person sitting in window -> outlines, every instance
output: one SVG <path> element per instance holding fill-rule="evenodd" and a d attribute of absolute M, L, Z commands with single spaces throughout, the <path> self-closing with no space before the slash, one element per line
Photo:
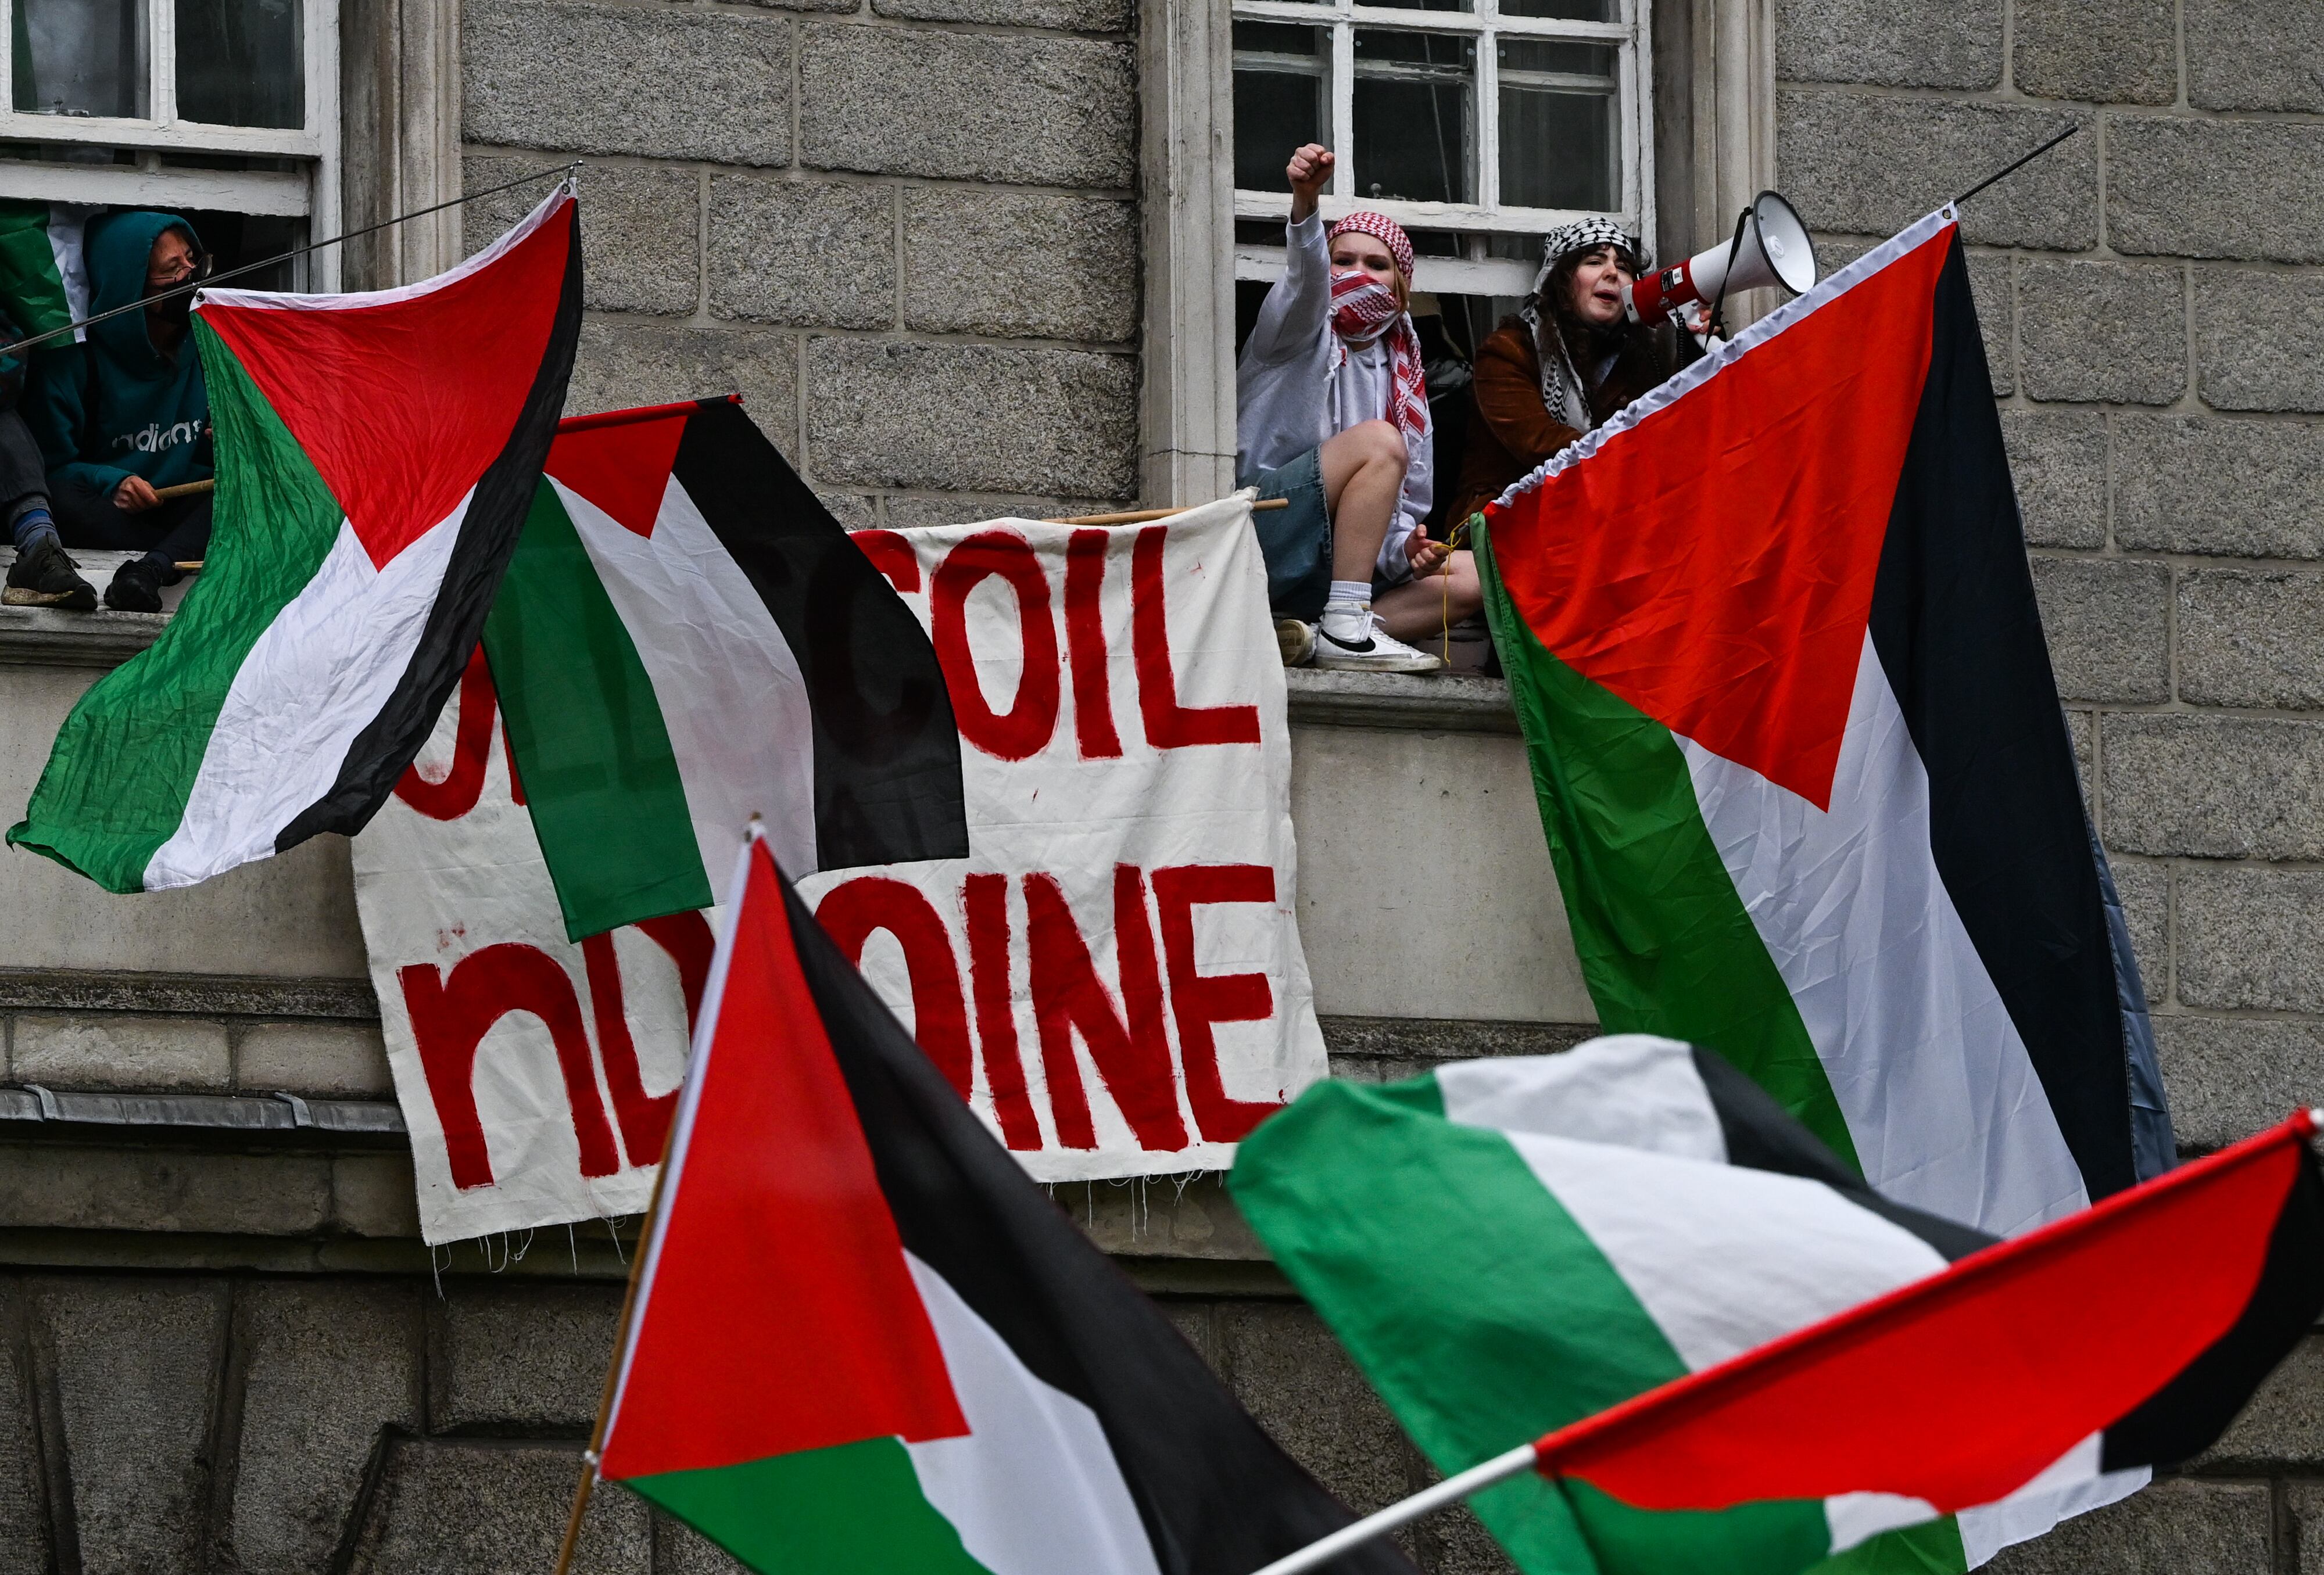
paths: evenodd
<path fill-rule="evenodd" d="M 195 277 L 203 262 L 198 239 L 188 221 L 171 214 L 128 210 L 92 219 L 87 227 L 85 251 L 92 316 L 145 300 L 146 308 L 90 325 L 84 343 L 37 359 L 27 416 L 46 462 L 51 505 L 65 547 L 132 551 L 141 555 L 123 564 L 103 594 L 106 605 L 124 611 L 159 612 L 161 588 L 181 578 L 177 562 L 203 557 L 211 527 L 211 499 L 208 493 L 164 499 L 159 490 L 210 476 L 207 394 L 198 359 L 188 343 L 191 294 L 154 299 Z"/>
<path fill-rule="evenodd" d="M 97 601 L 96 590 L 78 574 L 78 567 L 62 546 L 50 507 L 43 457 L 18 406 L 24 386 L 26 353 L 0 355 L 0 521 L 5 521 L 17 552 L 0 594 L 0 603 L 93 612 Z M 20 337 L 11 318 L 0 316 L 0 338 L 11 344 Z"/>
<path fill-rule="evenodd" d="M 1403 228 L 1383 215 L 1360 211 L 1323 230 L 1317 200 L 1335 162 L 1332 152 L 1312 143 L 1295 152 L 1286 170 L 1293 194 L 1285 278 L 1270 289 L 1238 362 L 1238 477 L 1287 506 L 1256 515 L 1285 662 L 1342 669 L 1430 673 L 1445 664 L 1406 642 L 1467 618 L 1482 605 L 1472 557 L 1428 539 L 1424 523 L 1432 502 L 1432 434 L 1419 341 L 1408 313 L 1414 249 Z"/>
<path fill-rule="evenodd" d="M 1464 520 L 1564 447 L 1671 375 L 1651 325 L 1628 321 L 1622 292 L 1644 270 L 1637 244 L 1610 219 L 1591 216 L 1547 235 L 1533 292 L 1517 316 L 1505 319 L 1478 349 L 1471 387 L 1475 408 L 1462 471 L 1462 491 L 1450 517 Z"/>

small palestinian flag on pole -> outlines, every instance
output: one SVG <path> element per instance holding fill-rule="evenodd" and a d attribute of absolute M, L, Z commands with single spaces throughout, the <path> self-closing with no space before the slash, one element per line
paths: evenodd
<path fill-rule="evenodd" d="M 509 747 L 572 940 L 714 902 L 710 873 L 730 865 L 742 826 L 757 815 L 782 867 L 798 872 L 968 855 L 958 734 L 936 652 L 916 617 L 734 400 L 716 400 L 578 418 L 563 422 L 484 633 L 485 652 L 507 720 Z"/>
<path fill-rule="evenodd" d="M 565 185 L 494 244 L 447 272 L 415 286 L 372 293 L 308 296 L 221 290 L 205 291 L 191 318 L 209 396 L 218 459 L 214 530 L 203 573 L 154 645 L 97 682 L 66 719 L 26 815 L 7 837 L 123 893 L 187 886 L 330 831 L 353 834 L 368 822 L 425 741 L 471 653 L 530 503 L 564 398 L 579 325 L 581 260 L 575 194 Z"/>
<path fill-rule="evenodd" d="M 1606 1028 L 1662 1034 L 1712 1047 L 1743 1068 L 1887 1196 L 2004 1235 L 2054 1219 L 2168 1166 L 2173 1151 L 2133 958 L 2107 914 L 2107 876 L 2089 830 L 2043 635 L 1957 226 L 1949 209 L 1924 219 L 1748 329 L 1551 461 L 1489 510 L 1479 558 L 1582 972 Z"/>
<path fill-rule="evenodd" d="M 689 1523 L 764 1575 L 1245 1575 L 1353 1518 L 1265 1436 L 1162 1315 L 1020 1170 L 824 935 L 754 839 L 739 861 L 593 1458 L 596 1470 Z M 1400 1553 L 1380 1543 L 1338 1566 L 1351 1575 L 1412 1575 Z"/>
<path fill-rule="evenodd" d="M 1403 1518 L 1465 1495 L 1526 1575 L 1793 1575 L 1858 1549 L 1832 1569 L 1964 1570 L 2207 1450 L 2324 1309 L 2324 1203 L 2308 1116 L 2027 1235 L 2002 1241 L 1884 1200 L 1718 1054 L 1651 1036 L 1597 1039 L 1563 1055 L 1462 1063 L 1394 1086 L 1323 1082 L 1243 1141 L 1231 1183 L 1237 1204 L 1435 1466 L 1455 1479 L 1394 1512 Z"/>

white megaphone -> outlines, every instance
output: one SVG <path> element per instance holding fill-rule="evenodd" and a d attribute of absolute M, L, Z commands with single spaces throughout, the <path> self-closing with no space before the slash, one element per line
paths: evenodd
<path fill-rule="evenodd" d="M 1803 293 L 1817 282 L 1818 270 L 1810 235 L 1789 202 L 1770 189 L 1758 195 L 1739 221 L 1737 239 L 1707 249 L 1684 261 L 1640 277 L 1625 293 L 1626 314 L 1630 322 L 1650 321 L 1696 302 L 1713 303 L 1726 296 L 1770 285 L 1780 286 L 1793 295 Z"/>

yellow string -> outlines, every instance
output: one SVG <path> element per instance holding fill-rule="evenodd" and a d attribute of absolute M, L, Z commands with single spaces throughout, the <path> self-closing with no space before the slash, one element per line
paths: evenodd
<path fill-rule="evenodd" d="M 1473 514 L 1455 524 L 1446 540 L 1447 557 L 1439 573 L 1443 583 L 1441 588 L 1441 659 L 1450 668 L 1450 581 L 1452 577 L 1452 554 L 1459 549 L 1469 532 L 1471 522 L 1481 516 Z"/>

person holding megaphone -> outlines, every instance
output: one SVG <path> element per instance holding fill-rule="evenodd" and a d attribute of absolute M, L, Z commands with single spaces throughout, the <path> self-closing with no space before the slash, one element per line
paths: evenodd
<path fill-rule="evenodd" d="M 1637 244 L 1612 220 L 1593 216 L 1549 233 L 1532 293 L 1517 315 L 1505 319 L 1478 349 L 1471 384 L 1477 419 L 1471 422 L 1452 519 L 1465 520 L 1560 450 L 1657 385 L 1672 374 L 1652 322 L 1634 320 L 1626 299 L 1645 268 Z"/>
<path fill-rule="evenodd" d="M 1336 161 L 1333 152 L 1313 143 L 1296 150 L 1286 170 L 1292 194 L 1285 277 L 1270 288 L 1238 361 L 1238 481 L 1286 504 L 1255 515 L 1285 664 L 1355 670 L 1432 673 L 1445 663 L 1405 640 L 1439 632 L 1482 608 L 1472 556 L 1429 539 L 1425 524 L 1433 499 L 1433 434 L 1419 340 L 1408 311 L 1414 256 L 1411 240 L 1393 219 L 1375 212 L 1353 212 L 1325 230 L 1318 200 Z"/>

